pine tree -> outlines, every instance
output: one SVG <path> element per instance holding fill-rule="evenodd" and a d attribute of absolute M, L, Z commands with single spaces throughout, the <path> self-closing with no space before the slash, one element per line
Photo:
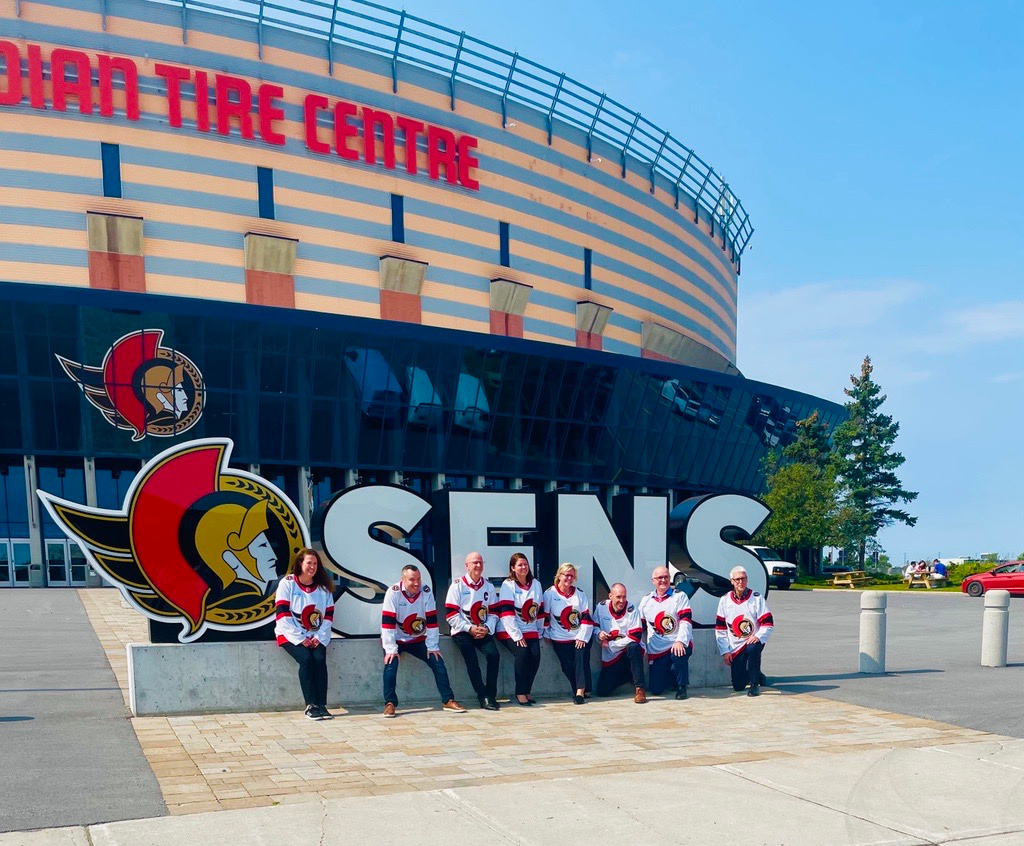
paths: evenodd
<path fill-rule="evenodd" d="M 797 435 L 796 440 L 783 450 L 783 457 L 792 462 L 809 464 L 822 469 L 827 467 L 831 459 L 832 451 L 827 424 L 819 423 L 819 411 L 815 409 L 808 418 L 796 422 Z"/>
<path fill-rule="evenodd" d="M 873 380 L 871 358 L 865 356 L 859 378 L 851 376 L 852 386 L 844 391 L 850 400 L 844 405 L 850 418 L 838 427 L 833 436 L 835 470 L 842 486 L 842 510 L 845 536 L 858 548 L 860 565 L 863 569 L 867 540 L 875 537 L 882 528 L 898 521 L 912 527 L 918 520 L 898 505 L 916 500 L 918 493 L 905 490 L 895 472 L 905 461 L 904 456 L 893 449 L 899 430 L 899 424 L 879 410 L 887 398 Z"/>

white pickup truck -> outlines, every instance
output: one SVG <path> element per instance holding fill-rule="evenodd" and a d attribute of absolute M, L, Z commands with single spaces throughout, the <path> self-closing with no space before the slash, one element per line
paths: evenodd
<path fill-rule="evenodd" d="M 766 568 L 770 585 L 787 591 L 791 584 L 797 580 L 798 568 L 795 564 L 782 560 L 776 552 L 769 547 L 754 545 L 745 545 L 745 548 L 755 554 L 762 562 Z"/>

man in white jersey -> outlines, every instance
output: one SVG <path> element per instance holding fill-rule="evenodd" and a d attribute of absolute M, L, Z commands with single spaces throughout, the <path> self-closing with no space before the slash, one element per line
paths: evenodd
<path fill-rule="evenodd" d="M 643 622 L 638 609 L 628 602 L 626 587 L 619 582 L 611 586 L 608 599 L 595 607 L 594 622 L 598 629 L 598 640 L 601 645 L 602 668 L 597 683 L 596 692 L 598 696 L 609 696 L 616 688 L 631 680 L 635 690 L 634 702 L 641 705 L 647 702 L 645 688 L 644 665 L 645 652 L 642 643 Z"/>
<path fill-rule="evenodd" d="M 496 699 L 499 668 L 499 655 L 494 635 L 499 602 L 498 591 L 483 577 L 484 561 L 481 553 L 475 551 L 468 554 L 465 560 L 466 574 L 451 584 L 446 597 L 446 619 L 449 624 L 452 637 L 465 661 L 468 675 L 483 709 L 497 711 L 500 707 Z M 486 683 L 481 676 L 477 653 L 483 653 L 486 665 Z"/>
<path fill-rule="evenodd" d="M 692 613 L 686 593 L 672 589 L 668 567 L 658 566 L 652 572 L 653 591 L 640 600 L 638 608 L 647 628 L 647 646 L 649 691 L 656 696 L 672 687 L 676 688 L 675 698 L 682 701 L 688 698 L 687 688 L 689 679 L 688 660 L 693 651 L 692 626 Z"/>
<path fill-rule="evenodd" d="M 395 718 L 398 701 L 396 690 L 399 663 L 401 655 L 409 655 L 426 663 L 433 675 L 445 712 L 460 714 L 467 712 L 454 698 L 445 665 L 440 652 L 439 635 L 434 595 L 428 586 L 422 586 L 421 573 L 416 565 L 409 564 L 402 569 L 400 582 L 392 586 L 385 595 L 382 610 L 381 637 L 384 650 L 383 689 L 385 704 L 383 715 L 387 718 Z"/>
<path fill-rule="evenodd" d="M 748 696 L 760 696 L 760 687 L 766 680 L 761 671 L 761 654 L 774 628 L 773 617 L 762 596 L 747 587 L 747 571 L 742 567 L 735 567 L 729 572 L 733 590 L 721 597 L 717 612 L 715 629 L 717 645 L 726 665 L 730 666 L 733 686 L 736 691 L 741 691 L 749 685 Z"/>

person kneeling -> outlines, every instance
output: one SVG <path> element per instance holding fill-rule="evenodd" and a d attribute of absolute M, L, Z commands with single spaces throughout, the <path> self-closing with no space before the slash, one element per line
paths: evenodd
<path fill-rule="evenodd" d="M 644 673 L 645 650 L 641 642 L 642 630 L 642 620 L 636 607 L 628 603 L 627 592 L 623 583 L 612 584 L 608 599 L 596 606 L 594 616 L 602 651 L 602 667 L 597 683 L 596 692 L 598 696 L 610 696 L 619 686 L 631 680 L 634 687 L 634 703 L 646 704 Z"/>
<path fill-rule="evenodd" d="M 748 696 L 760 696 L 760 687 L 767 682 L 761 671 L 761 659 L 763 650 L 774 628 L 773 618 L 762 595 L 747 588 L 747 571 L 742 567 L 735 567 L 729 572 L 733 590 L 720 598 L 716 619 L 716 642 L 726 665 L 730 666 L 734 690 L 741 691 L 749 685 Z"/>
<path fill-rule="evenodd" d="M 466 713 L 466 709 L 455 700 L 444 661 L 439 650 L 439 634 L 434 595 L 427 586 L 421 586 L 422 578 L 418 567 L 410 564 L 402 569 L 400 581 L 387 591 L 383 604 L 381 628 L 381 637 L 384 650 L 383 689 L 385 704 L 383 715 L 387 718 L 395 717 L 398 704 L 396 689 L 400 655 L 407 654 L 425 662 L 432 672 L 444 711 L 459 714 Z"/>

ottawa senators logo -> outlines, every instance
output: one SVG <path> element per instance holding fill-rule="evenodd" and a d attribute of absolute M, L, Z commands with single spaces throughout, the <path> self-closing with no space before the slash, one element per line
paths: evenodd
<path fill-rule="evenodd" d="M 477 625 L 485 625 L 488 617 L 488 610 L 486 604 L 479 601 L 472 605 L 469 616 L 472 622 Z"/>
<path fill-rule="evenodd" d="M 750 636 L 754 630 L 754 625 L 752 620 L 746 617 L 737 617 L 732 621 L 731 628 L 735 636 L 745 638 Z"/>
<path fill-rule="evenodd" d="M 562 610 L 559 616 L 559 621 L 563 629 L 570 631 L 576 630 L 580 625 L 580 615 L 578 609 L 568 606 Z"/>
<path fill-rule="evenodd" d="M 662 635 L 667 635 L 672 633 L 677 628 L 675 615 L 663 611 L 658 613 L 654 621 L 654 628 L 656 632 Z"/>
<path fill-rule="evenodd" d="M 180 435 L 196 424 L 203 412 L 205 390 L 202 375 L 194 363 L 179 352 L 162 346 L 163 329 L 145 329 L 122 336 L 107 350 L 101 367 L 93 367 L 56 356 L 64 371 L 79 385 L 88 401 L 100 410 L 106 420 L 117 428 L 132 431 L 132 441 L 140 441 L 147 435 L 166 437 Z"/>
<path fill-rule="evenodd" d="M 280 490 L 258 476 L 228 467 L 233 443 L 228 439 L 202 439 L 177 445 L 151 458 L 128 490 L 122 510 L 91 508 L 38 491 L 41 500 L 61 529 L 81 546 L 91 565 L 104 579 L 119 588 L 127 601 L 151 620 L 181 623 L 180 642 L 197 640 L 207 628 L 228 631 L 251 629 L 273 618 L 276 583 L 294 554 L 311 543 L 295 506 Z"/>
<path fill-rule="evenodd" d="M 301 625 L 305 631 L 315 631 L 319 629 L 323 621 L 323 615 L 319 609 L 314 605 L 309 605 L 304 607 L 301 615 Z"/>
<path fill-rule="evenodd" d="M 424 633 L 426 626 L 425 620 L 422 616 L 411 615 L 402 622 L 402 629 L 405 634 L 413 636 L 418 636 Z"/>
<path fill-rule="evenodd" d="M 527 623 L 532 623 L 536 621 L 539 610 L 538 604 L 531 598 L 527 598 L 524 603 L 520 611 L 520 615 L 522 620 Z"/>

